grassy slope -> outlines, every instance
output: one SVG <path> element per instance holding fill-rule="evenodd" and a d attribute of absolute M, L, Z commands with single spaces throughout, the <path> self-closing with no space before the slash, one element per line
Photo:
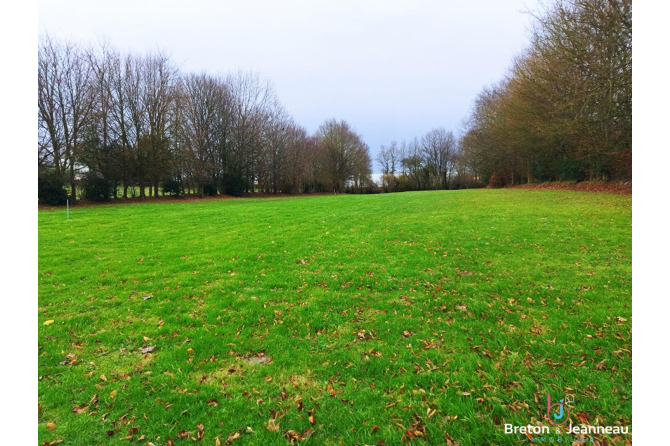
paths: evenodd
<path fill-rule="evenodd" d="M 423 432 L 435 443 L 444 443 L 444 431 L 461 444 L 514 444 L 521 436 L 503 435 L 501 422 L 524 425 L 544 417 L 547 392 L 555 399 L 574 392 L 573 417 L 583 410 L 591 423 L 631 423 L 631 197 L 567 192 L 512 190 L 473 190 L 376 195 L 124 205 L 74 209 L 68 222 L 63 211 L 39 212 L 39 441 L 65 438 L 64 444 L 120 443 L 134 425 L 141 427 L 133 438 L 165 445 L 168 436 L 180 445 L 179 430 L 195 438 L 202 422 L 205 445 L 241 429 L 235 444 L 285 444 L 284 431 L 316 430 L 306 444 L 399 443 L 406 430 Z M 274 360 L 268 364 L 250 364 L 244 359 L 261 351 Z M 264 427 L 273 416 L 281 430 L 272 433 Z M 72 413 L 72 407 L 90 406 L 81 414 Z M 139 349 L 154 345 L 154 353 L 142 354 Z M 77 362 L 60 365 L 71 353 Z"/>

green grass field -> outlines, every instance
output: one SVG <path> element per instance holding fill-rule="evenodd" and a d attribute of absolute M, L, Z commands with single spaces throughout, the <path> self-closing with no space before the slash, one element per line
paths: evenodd
<path fill-rule="evenodd" d="M 39 211 L 39 443 L 64 439 L 62 445 L 121 444 L 185 444 L 226 444 L 285 445 L 292 441 L 313 445 L 396 444 L 520 444 L 526 436 L 505 434 L 502 425 L 546 424 L 547 394 L 554 400 L 574 394 L 569 410 L 574 424 L 629 425 L 632 421 L 631 196 L 531 190 L 470 190 L 385 194 L 153 203 L 73 208 L 68 221 L 63 210 Z"/>

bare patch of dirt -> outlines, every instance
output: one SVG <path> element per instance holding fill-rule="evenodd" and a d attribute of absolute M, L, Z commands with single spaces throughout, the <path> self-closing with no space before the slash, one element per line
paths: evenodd
<path fill-rule="evenodd" d="M 243 357 L 243 361 L 251 365 L 263 365 L 272 363 L 273 359 L 272 356 L 268 356 L 261 352 Z"/>

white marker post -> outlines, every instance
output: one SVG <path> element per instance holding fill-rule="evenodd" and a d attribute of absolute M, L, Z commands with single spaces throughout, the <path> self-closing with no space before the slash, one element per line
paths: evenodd
<path fill-rule="evenodd" d="M 69 221 L 69 199 L 66 199 L 67 213 L 67 218 Z"/>

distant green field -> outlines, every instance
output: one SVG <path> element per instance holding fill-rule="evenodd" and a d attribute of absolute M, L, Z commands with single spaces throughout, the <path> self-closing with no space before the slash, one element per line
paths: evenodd
<path fill-rule="evenodd" d="M 201 444 L 231 444 L 285 445 L 292 441 L 312 445 L 419 444 L 500 445 L 528 441 L 524 434 L 504 434 L 503 425 L 547 424 L 547 393 L 555 403 L 566 394 L 575 396 L 569 407 L 573 424 L 628 425 L 632 424 L 631 196 L 526 190 L 470 190 L 390 194 L 150 203 L 71 208 L 68 221 L 63 210 L 39 211 L 39 443 L 64 439 L 63 445 L 126 444 L 132 438 L 136 444 L 189 444 L 201 437 Z"/>

